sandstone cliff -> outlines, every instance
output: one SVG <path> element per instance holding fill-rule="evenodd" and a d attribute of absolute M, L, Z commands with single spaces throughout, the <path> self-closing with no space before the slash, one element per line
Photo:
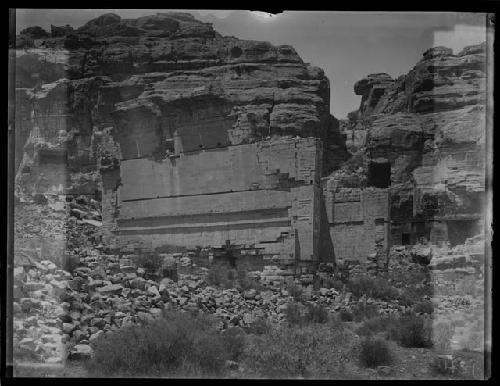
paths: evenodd
<path fill-rule="evenodd" d="M 349 114 L 348 120 L 341 123 L 341 131 L 346 135 L 346 143 L 362 170 L 361 174 L 371 185 L 384 180 L 382 166 L 377 177 L 376 167 L 384 164 L 389 165 L 390 180 L 385 186 L 390 187 L 392 204 L 391 219 L 402 222 L 396 228 L 409 219 L 420 220 L 419 230 L 406 229 L 398 232 L 429 236 L 430 231 L 423 222 L 435 219 L 465 221 L 448 228 L 449 233 L 463 233 L 470 237 L 482 227 L 474 221 L 480 219 L 484 206 L 485 176 L 486 61 L 485 43 L 465 48 L 457 54 L 453 54 L 451 49 L 443 47 L 431 48 L 424 53 L 422 58 L 408 74 L 395 79 L 384 73 L 370 75 L 354 84 L 354 92 L 362 97 L 360 108 Z M 441 226 L 442 233 L 434 228 L 436 239 L 447 240 L 450 236 Z M 459 227 L 472 228 L 468 230 L 454 229 Z"/>
<path fill-rule="evenodd" d="M 180 197 L 190 194 L 232 193 L 245 190 L 256 205 L 252 210 L 267 211 L 267 222 L 281 225 L 262 233 L 281 242 L 294 232 L 284 226 L 300 227 L 302 217 L 312 244 L 331 244 L 332 226 L 339 225 L 338 243 L 346 242 L 346 235 L 358 235 L 367 241 L 361 251 L 351 250 L 353 257 L 387 244 L 388 222 L 392 226 L 391 243 L 414 243 L 422 236 L 437 241 L 451 239 L 458 243 L 480 231 L 485 187 L 485 145 L 486 87 L 485 44 L 468 47 L 456 54 L 443 47 L 430 48 L 408 74 L 395 79 L 384 73 L 371 74 L 354 85 L 354 92 L 361 97 L 360 108 L 340 122 L 329 113 L 330 85 L 322 70 L 304 63 L 292 47 L 221 36 L 209 24 L 198 21 L 188 14 L 172 12 L 125 20 L 114 14 L 103 15 L 78 28 L 52 26 L 50 33 L 38 27 L 30 27 L 19 34 L 16 67 L 16 187 L 20 200 L 31 201 L 34 193 L 88 194 L 101 201 L 103 213 L 115 226 L 122 210 L 130 227 L 136 212 L 154 214 L 157 208 L 183 208 Z M 311 202 L 306 217 L 299 214 L 305 196 L 294 193 L 293 199 L 281 193 L 309 183 L 319 189 L 321 177 L 331 175 L 321 183 L 324 193 Z M 203 217 L 203 227 L 224 210 L 232 210 L 228 197 L 190 215 L 210 214 L 210 220 Z M 136 199 L 159 200 L 176 196 L 173 203 L 151 201 L 148 211 Z M 206 151 L 203 155 L 177 159 L 178 154 L 195 154 Z M 362 244 L 357 236 L 345 247 Z M 314 137 L 321 145 L 299 139 Z M 234 146 L 243 146 L 241 151 L 227 150 Z M 340 244 L 335 247 L 338 255 L 344 249 Z M 247 221 L 258 221 L 247 213 Z M 286 136 L 285 142 L 271 142 Z M 322 225 L 313 225 L 315 216 Z M 384 197 L 388 194 L 389 209 Z M 222 175 L 232 168 L 232 174 Z"/>
<path fill-rule="evenodd" d="M 19 200 L 30 202 L 35 193 L 48 194 L 91 195 L 102 202 L 105 231 L 116 231 L 123 225 L 129 233 L 146 232 L 137 241 L 158 245 L 158 232 L 173 232 L 168 241 L 222 244 L 226 238 L 251 242 L 272 241 L 304 255 L 318 257 L 315 219 L 320 197 L 315 193 L 299 193 L 299 186 L 317 191 L 321 177 L 338 168 L 349 155 L 339 130 L 339 122 L 329 113 L 330 97 L 329 82 L 321 69 L 303 62 L 291 46 L 274 46 L 268 43 L 221 36 L 209 24 L 200 22 L 188 14 L 171 12 L 133 19 L 123 19 L 113 14 L 102 15 L 79 28 L 52 26 L 50 33 L 38 27 L 29 27 L 17 37 L 17 102 L 16 187 Z M 197 233 L 196 241 L 190 236 L 177 236 L 179 227 Z M 301 237 L 302 247 L 294 245 L 293 237 Z M 307 236 L 295 236 L 299 227 Z M 260 230 L 260 223 L 269 224 Z"/>
<path fill-rule="evenodd" d="M 253 142 L 271 136 L 291 135 L 304 137 L 313 136 L 330 141 L 325 157 L 325 170 L 332 170 L 347 154 L 339 140 L 338 123 L 329 113 L 329 82 L 321 69 L 305 64 L 291 46 L 276 47 L 266 42 L 246 41 L 219 35 L 208 23 L 203 23 L 184 13 L 163 13 L 131 20 L 112 14 L 102 15 L 77 29 L 52 26 L 51 34 L 38 27 L 29 27 L 18 36 L 17 72 L 18 118 L 17 164 L 21 163 L 22 146 L 29 140 L 23 163 L 24 171 L 38 162 L 34 160 L 34 149 L 66 149 L 70 162 L 89 165 L 97 162 L 90 145 L 94 136 L 101 136 L 104 130 L 114 130 L 119 122 L 127 122 L 117 135 L 134 136 L 136 129 L 141 138 L 135 149 L 122 149 L 123 157 L 128 158 L 144 152 L 162 153 L 179 125 L 191 127 L 190 140 L 184 142 L 184 151 Z M 37 171 L 31 178 L 40 178 Z"/>

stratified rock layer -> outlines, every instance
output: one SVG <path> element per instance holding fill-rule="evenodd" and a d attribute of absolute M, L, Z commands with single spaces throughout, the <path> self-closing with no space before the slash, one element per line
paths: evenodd
<path fill-rule="evenodd" d="M 17 70 L 16 187 L 20 201 L 30 201 L 38 193 L 89 195 L 102 202 L 104 235 L 119 235 L 125 240 L 155 248 L 165 244 L 206 245 L 211 239 L 218 247 L 226 240 L 260 248 L 260 242 L 275 243 L 269 254 L 330 259 L 334 255 L 364 260 L 370 250 L 381 252 L 391 244 L 414 243 L 420 238 L 457 243 L 481 231 L 485 186 L 485 139 L 486 89 L 485 44 L 467 47 L 456 55 L 446 47 L 430 48 L 409 73 L 394 80 L 385 72 L 370 75 L 354 84 L 354 92 L 361 97 L 360 108 L 342 122 L 329 115 L 329 83 L 322 70 L 304 63 L 292 47 L 220 36 L 211 26 L 183 13 L 165 13 L 134 19 L 123 19 L 113 14 L 102 15 L 79 28 L 51 26 L 50 34 L 37 27 L 25 29 L 18 37 Z"/>
<path fill-rule="evenodd" d="M 368 185 L 390 188 L 392 231 L 392 244 L 415 243 L 422 237 L 436 241 L 449 241 L 453 244 L 463 243 L 466 238 L 481 232 L 484 220 L 485 193 L 486 85 L 486 43 L 465 48 L 455 56 L 449 48 L 437 47 L 427 50 L 419 63 L 407 74 L 393 80 L 386 74 L 371 74 L 354 85 L 354 92 L 362 97 L 360 108 L 349 114 L 348 120 L 341 123 L 341 129 L 346 137 L 346 145 L 358 161 L 359 170 L 357 177 L 366 176 L 365 181 Z M 343 171 L 333 175 L 344 180 L 349 175 L 353 176 L 351 168 L 343 167 Z"/>
<path fill-rule="evenodd" d="M 339 123 L 329 112 L 329 82 L 321 69 L 305 64 L 292 47 L 220 36 L 209 24 L 198 21 L 188 14 L 171 12 L 133 19 L 123 19 L 113 14 L 105 14 L 78 28 L 52 26 L 50 34 L 37 27 L 24 30 L 18 38 L 17 77 L 19 112 L 18 158 L 17 191 L 21 201 L 31 201 L 34 194 L 90 195 L 102 201 L 103 231 L 106 241 L 120 247 L 155 249 L 172 246 L 221 246 L 227 241 L 291 259 L 318 260 L 322 248 L 326 258 L 332 259 L 331 243 L 319 243 L 320 224 L 313 219 L 320 216 L 321 200 L 320 177 L 339 167 L 348 155 L 339 131 Z"/>

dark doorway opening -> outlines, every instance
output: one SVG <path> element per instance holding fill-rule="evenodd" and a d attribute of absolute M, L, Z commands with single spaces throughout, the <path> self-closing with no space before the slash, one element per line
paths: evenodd
<path fill-rule="evenodd" d="M 236 46 L 230 50 L 230 52 L 232 57 L 237 58 L 241 56 L 243 52 L 243 51 L 240 47 Z"/>
<path fill-rule="evenodd" d="M 379 188 L 386 188 L 390 186 L 391 182 L 391 166 L 389 162 L 370 162 L 368 166 L 368 186 L 378 187 Z"/>
<path fill-rule="evenodd" d="M 411 243 L 411 235 L 408 233 L 403 233 L 402 236 L 402 245 L 410 245 Z"/>

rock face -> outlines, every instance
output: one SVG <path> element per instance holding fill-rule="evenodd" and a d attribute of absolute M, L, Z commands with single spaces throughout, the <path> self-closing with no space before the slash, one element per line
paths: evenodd
<path fill-rule="evenodd" d="M 409 73 L 394 80 L 387 74 L 372 74 L 354 84 L 354 92 L 362 97 L 360 108 L 349 114 L 348 120 L 341 122 L 341 130 L 346 138 L 346 145 L 354 157 L 330 178 L 339 186 L 352 185 L 354 179 L 360 187 L 372 186 L 385 189 L 389 192 L 391 228 L 390 240 L 392 244 L 414 244 L 423 237 L 433 242 L 450 241 L 452 245 L 463 243 L 466 238 L 482 232 L 485 198 L 486 76 L 486 44 L 467 47 L 455 56 L 449 48 L 437 47 L 427 50 L 420 61 Z"/>
<path fill-rule="evenodd" d="M 228 240 L 233 244 L 263 249 L 270 257 L 276 255 L 288 260 L 317 261 L 320 256 L 333 259 L 332 242 L 319 242 L 321 202 L 320 178 L 338 167 L 349 156 L 339 131 L 339 123 L 329 112 L 329 82 L 321 69 L 305 64 L 292 47 L 220 36 L 209 24 L 198 21 L 188 14 L 171 12 L 133 19 L 122 19 L 114 14 L 105 14 L 78 28 L 52 26 L 50 35 L 38 27 L 25 30 L 18 37 L 17 68 L 18 122 L 17 161 L 18 165 L 17 188 L 22 201 L 31 201 L 34 194 L 86 195 L 102 201 L 103 231 L 106 240 L 124 248 L 154 249 L 181 246 L 221 246 Z"/>
<path fill-rule="evenodd" d="M 354 92 L 362 97 L 359 109 L 340 122 L 329 113 L 329 82 L 321 69 L 305 64 L 292 47 L 221 36 L 209 24 L 200 22 L 188 14 L 173 12 L 127 20 L 113 14 L 102 15 L 79 28 L 52 26 L 50 33 L 35 26 L 22 31 L 17 40 L 16 136 L 17 194 L 21 202 L 31 202 L 48 194 L 83 195 L 102 202 L 102 217 L 78 219 L 101 228 L 104 242 L 128 250 L 140 249 L 158 250 L 185 247 L 234 245 L 254 248 L 269 259 L 311 262 L 339 258 L 364 259 L 373 252 L 384 253 L 390 244 L 414 243 L 423 236 L 434 242 L 449 240 L 455 245 L 480 232 L 485 188 L 485 137 L 486 91 L 485 44 L 467 47 L 456 55 L 443 46 L 429 49 L 409 73 L 395 80 L 383 72 L 370 75 L 354 84 Z"/>
<path fill-rule="evenodd" d="M 307 286 L 303 296 L 331 312 L 352 312 L 360 303 L 377 305 L 381 313 L 402 313 L 406 306 L 331 288 L 313 289 L 333 278 L 333 260 L 369 260 L 369 264 L 339 266 L 350 275 L 377 275 L 384 262 L 394 277 L 431 271 L 419 286 L 432 279 L 438 317 L 435 324 L 462 321 L 464 329 L 454 327 L 444 343 L 481 351 L 484 308 L 484 237 L 465 238 L 482 231 L 485 163 L 485 45 L 467 47 L 456 56 L 445 47 L 431 48 L 409 74 L 393 81 L 387 74 L 372 74 L 356 83 L 353 90 L 361 97 L 361 107 L 342 122 L 329 114 L 329 82 L 320 69 L 306 65 L 291 47 L 224 37 L 188 14 L 170 13 L 127 20 L 108 13 L 78 28 L 52 26 L 50 34 L 35 26 L 22 31 L 18 39 L 16 77 L 16 187 L 14 297 L 14 350 L 19 359 L 31 358 L 46 363 L 60 363 L 64 357 L 81 361 L 90 358 L 101 337 L 121 327 L 160 316 L 163 309 L 199 310 L 219 317 L 221 329 L 237 326 L 248 328 L 262 320 L 281 323 L 294 296 L 283 287 L 290 284 Z M 219 272 L 219 258 L 237 250 L 248 263 L 244 280 L 233 288 L 218 288 L 204 264 Z M 390 244 L 414 244 L 422 236 L 433 242 L 410 249 Z M 164 260 L 156 269 L 145 263 L 152 255 Z M 455 293 L 458 279 L 465 296 Z M 434 245 L 448 239 L 454 247 Z M 463 329 L 480 332 L 463 336 Z"/>

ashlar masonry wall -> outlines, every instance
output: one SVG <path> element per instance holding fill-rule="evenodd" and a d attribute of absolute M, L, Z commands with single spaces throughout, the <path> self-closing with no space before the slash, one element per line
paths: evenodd
<path fill-rule="evenodd" d="M 121 247 L 160 248 L 166 246 L 180 246 L 185 247 L 208 246 L 221 247 L 228 239 L 232 244 L 261 247 L 268 254 L 278 254 L 282 259 L 312 261 L 318 259 L 319 225 L 316 213 L 321 192 L 319 188 L 319 173 L 321 169 L 322 145 L 318 138 L 281 138 L 272 140 L 183 153 L 158 160 L 149 157 L 122 159 L 118 168 L 103 173 L 103 179 L 109 188 L 103 190 L 103 201 L 109 200 L 112 205 L 102 205 L 109 210 L 103 212 L 104 222 L 112 224 L 111 229 Z"/>
<path fill-rule="evenodd" d="M 365 261 L 368 256 L 376 252 L 384 252 L 388 245 L 389 223 L 389 197 L 387 189 L 375 188 L 344 188 L 338 187 L 331 181 L 327 181 L 324 191 L 330 233 L 334 248 L 335 257 L 338 262 L 349 260 Z"/>

